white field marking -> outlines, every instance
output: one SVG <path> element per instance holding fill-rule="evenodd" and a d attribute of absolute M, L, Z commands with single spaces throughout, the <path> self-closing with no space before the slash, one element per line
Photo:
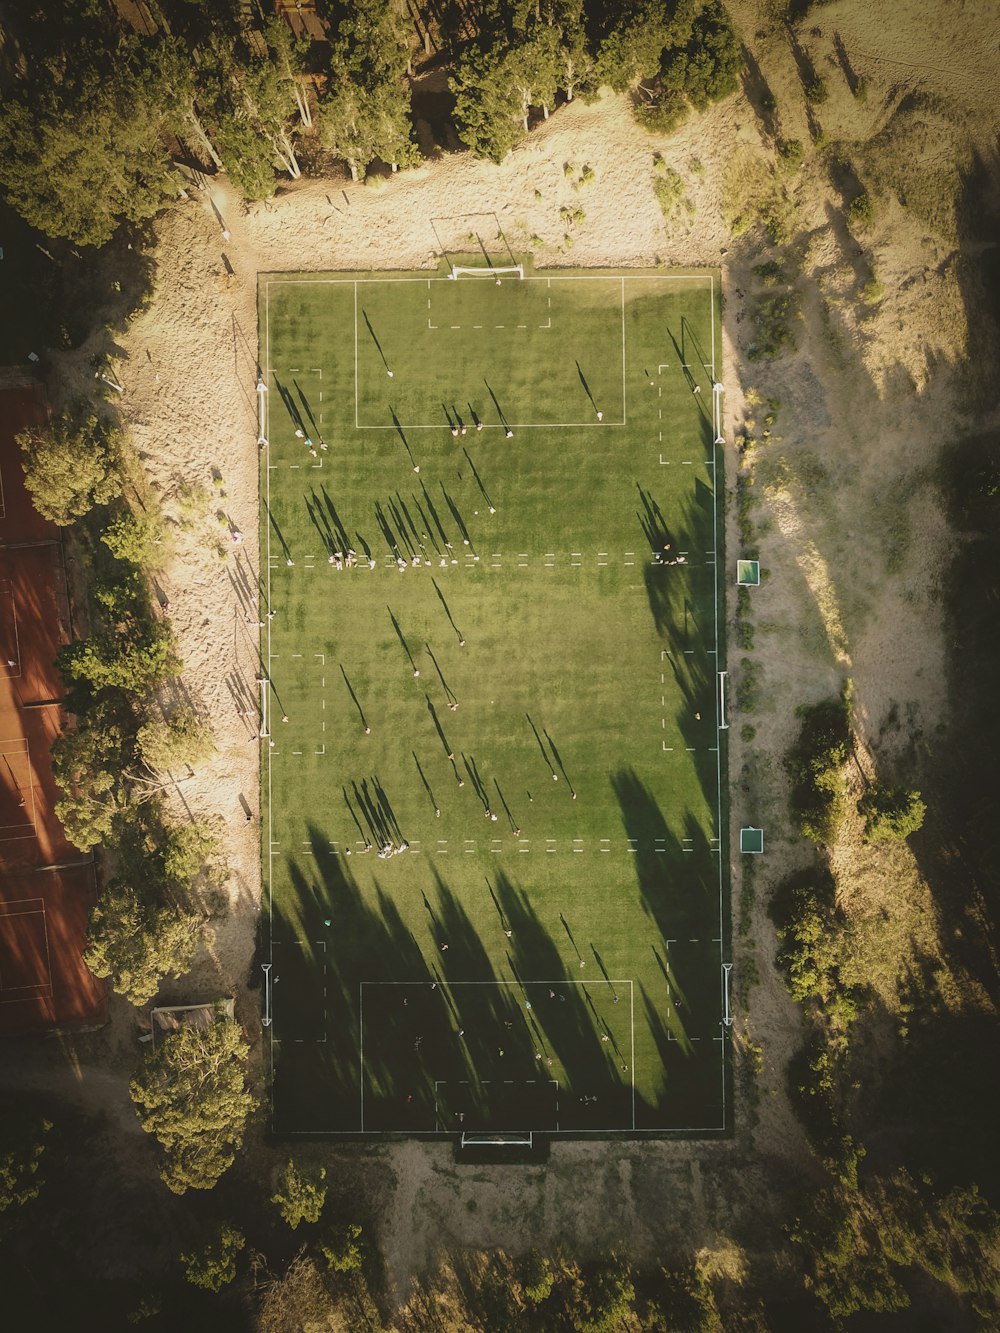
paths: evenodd
<path fill-rule="evenodd" d="M 625 280 L 622 276 L 621 281 L 621 322 L 622 344 L 622 425 L 626 420 L 627 416 L 626 405 L 626 339 L 625 316 Z"/>
<path fill-rule="evenodd" d="M 3 594 L 9 597 L 14 636 L 14 659 L 18 665 L 16 671 L 8 668 L 8 678 L 21 677 L 22 673 L 16 608 L 12 586 Z"/>
<path fill-rule="evenodd" d="M 632 1091 L 632 1128 L 635 1129 L 635 1033 L 634 1010 L 634 983 L 631 979 L 629 983 L 630 995 L 630 1031 L 631 1035 L 630 1064 Z"/>
<path fill-rule="evenodd" d="M 425 284 L 451 282 L 448 278 L 428 278 L 421 276 L 409 276 L 373 278 L 331 278 L 315 277 L 269 279 L 264 286 L 290 286 L 303 285 L 326 286 L 387 286 L 420 283 Z M 634 280 L 628 275 L 571 273 L 567 275 L 541 276 L 524 276 L 523 282 L 544 282 L 550 286 L 554 282 L 586 282 L 590 281 L 612 283 L 617 278 L 624 282 Z M 694 274 L 643 274 L 638 281 L 647 282 L 652 278 L 660 282 L 704 282 L 704 275 Z M 662 363 L 665 368 L 670 363 Z"/>

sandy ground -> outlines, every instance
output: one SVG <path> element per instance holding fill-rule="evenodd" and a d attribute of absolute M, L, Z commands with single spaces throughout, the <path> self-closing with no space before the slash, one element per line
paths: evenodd
<path fill-rule="evenodd" d="M 160 581 L 184 661 L 183 687 L 214 727 L 218 755 L 176 790 L 177 811 L 221 821 L 230 871 L 230 911 L 179 997 L 234 992 L 252 1031 L 257 1013 L 247 991 L 261 890 L 257 822 L 247 823 L 240 797 L 258 807 L 258 748 L 233 699 L 234 674 L 253 685 L 253 641 L 235 587 L 239 565 L 254 578 L 258 468 L 256 440 L 256 274 L 268 270 L 415 268 L 434 264 L 438 241 L 457 243 L 470 226 L 461 215 L 495 212 L 512 247 L 543 265 L 726 265 L 726 427 L 729 484 L 741 465 L 754 479 L 753 519 L 768 580 L 754 595 L 755 651 L 764 673 L 752 747 L 739 740 L 742 718 L 733 717 L 734 822 L 764 825 L 769 845 L 737 964 L 752 950 L 762 973 L 735 1031 L 761 1044 L 763 1065 L 753 1106 L 741 1095 L 737 1136 L 729 1144 L 556 1145 L 547 1168 L 457 1168 L 449 1148 L 418 1143 L 329 1152 L 346 1170 L 390 1177 L 381 1226 L 391 1281 L 399 1294 L 440 1247 L 571 1243 L 581 1257 L 625 1236 L 636 1259 L 713 1246 L 724 1231 L 767 1241 L 769 1197 L 808 1170 L 809 1154 L 783 1094 L 786 1059 L 801 1037 L 800 1020 L 769 965 L 775 940 L 764 910 L 768 891 L 806 855 L 789 833 L 779 759 L 795 728 L 792 704 L 821 697 L 852 676 L 864 763 L 887 763 L 917 731 L 932 732 L 945 711 L 939 570 L 948 540 L 930 469 L 964 409 L 958 390 L 968 328 L 954 257 L 956 241 L 883 192 L 873 224 L 856 239 L 843 223 L 843 200 L 813 156 L 789 179 L 801 306 L 797 352 L 771 363 L 750 364 L 752 269 L 767 253 L 758 230 L 733 241 L 724 218 L 773 178 L 775 155 L 748 100 L 740 93 L 662 141 L 638 131 L 621 97 L 562 108 L 499 168 L 458 153 L 374 187 L 329 180 L 303 181 L 266 204 L 242 207 L 221 181 L 197 192 L 159 221 L 155 298 L 124 339 L 122 408 L 149 479 L 174 524 L 173 549 Z M 931 21 L 921 0 L 894 4 L 891 33 L 881 7 L 838 0 L 817 9 L 798 39 L 831 88 L 817 114 L 829 137 L 857 147 L 906 123 L 945 164 L 995 133 L 1000 74 L 990 0 L 953 0 L 947 22 Z M 764 20 L 754 0 L 736 0 L 733 13 L 776 100 L 781 135 L 809 142 L 807 107 L 793 50 L 782 31 L 755 37 Z M 851 831 L 837 852 L 839 878 L 874 910 L 886 869 Z M 901 939 L 926 909 L 927 891 L 906 848 L 896 852 L 891 874 L 906 886 L 891 910 Z M 692 208 L 667 228 L 651 188 L 656 151 L 681 174 Z M 745 405 L 751 388 L 782 401 L 772 435 L 738 457 L 733 440 L 754 410 Z M 838 33 L 854 71 L 869 82 L 864 103 L 852 97 L 834 50 Z M 569 249 L 558 208 L 564 204 L 586 211 Z M 575 192 L 564 175 L 564 162 L 593 167 L 593 182 Z M 857 298 L 874 265 L 886 295 L 867 307 Z M 901 99 L 913 87 L 933 98 L 916 124 Z M 249 538 L 235 554 L 226 534 L 232 524 Z M 730 520 L 729 554 L 738 550 L 735 522 Z"/>

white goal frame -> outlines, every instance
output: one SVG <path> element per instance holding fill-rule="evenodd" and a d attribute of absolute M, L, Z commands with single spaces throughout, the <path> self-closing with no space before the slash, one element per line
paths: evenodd
<path fill-rule="evenodd" d="M 461 1148 L 488 1146 L 488 1147 L 507 1147 L 511 1148 L 522 1147 L 533 1148 L 533 1131 L 527 1131 L 523 1133 L 507 1133 L 499 1132 L 492 1134 L 486 1131 L 483 1132 L 463 1132 L 461 1138 Z"/>
<path fill-rule="evenodd" d="M 497 282 L 504 276 L 515 275 L 518 279 L 524 280 L 524 269 L 523 264 L 511 266 L 475 267 L 471 266 L 452 265 L 448 277 L 455 280 L 460 276 L 467 276 L 485 278 L 492 278 Z"/>

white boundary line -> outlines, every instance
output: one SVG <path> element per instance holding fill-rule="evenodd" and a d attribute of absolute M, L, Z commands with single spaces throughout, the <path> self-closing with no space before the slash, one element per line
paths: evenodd
<path fill-rule="evenodd" d="M 720 569 L 724 563 L 719 557 L 718 508 L 718 483 L 717 436 L 713 435 L 713 440 L 710 446 L 712 459 L 713 547 L 716 554 L 713 572 L 713 593 L 715 629 L 715 664 L 718 669 L 720 644 L 719 625 Z M 717 787 L 717 839 L 720 849 L 718 858 L 719 900 L 718 935 L 720 942 L 720 960 L 724 956 L 725 878 L 722 849 L 725 845 L 722 809 L 721 743 L 716 744 Z M 726 1081 L 726 1043 L 724 1039 L 720 1043 L 721 1129 L 725 1130 L 727 1122 Z M 711 280 L 712 350 L 712 368 L 713 384 L 716 380 L 715 313 L 714 275 Z M 720 714 L 721 698 L 716 699 L 717 739 L 725 719 Z M 724 1037 L 726 1029 L 720 1014 L 720 1026 Z M 725 479 L 725 459 L 723 454 L 723 479 Z"/>
<path fill-rule="evenodd" d="M 27 786 L 31 797 L 30 816 L 30 826 L 16 824 L 0 826 L 3 829 L 22 830 L 5 837 L 0 837 L 0 842 L 20 841 L 30 837 L 38 838 L 39 832 L 36 814 L 35 791 L 30 746 L 26 736 L 6 741 L 0 742 L 0 759 L 7 760 L 9 756 L 25 755 L 27 765 Z M 20 747 L 8 751 L 5 747 L 9 745 Z M 23 791 L 18 785 L 15 775 L 14 780 L 16 789 Z"/>
<path fill-rule="evenodd" d="M 19 644 L 19 638 L 15 597 L 12 582 L 8 581 L 9 585 L 5 593 L 0 593 L 0 596 L 7 595 L 10 600 L 11 615 L 13 624 L 14 644 L 14 659 L 17 664 L 16 669 L 8 669 L 8 679 L 22 678 L 23 674 L 21 667 L 21 656 Z"/>
<path fill-rule="evenodd" d="M 721 1063 L 722 1125 L 683 1126 L 666 1129 L 640 1130 L 635 1125 L 634 1016 L 634 984 L 630 980 L 630 1010 L 632 1094 L 632 1132 L 638 1135 L 660 1137 L 690 1134 L 725 1132 L 727 1119 L 725 1061 L 725 1041 L 720 1042 Z M 353 286 L 355 311 L 355 429 L 395 429 L 395 427 L 362 427 L 358 422 L 358 359 L 357 292 L 359 283 L 386 284 L 394 282 L 425 283 L 450 281 L 447 277 L 421 277 L 412 278 L 336 279 L 315 278 L 274 279 L 273 285 L 308 285 Z M 526 282 L 543 281 L 550 285 L 552 281 L 607 281 L 619 276 L 622 299 L 623 422 L 602 424 L 625 424 L 626 348 L 624 302 L 624 286 L 627 274 L 562 275 L 547 274 L 523 278 Z M 647 281 L 652 277 L 659 282 L 709 282 L 713 381 L 716 377 L 715 288 L 713 274 L 637 274 L 636 279 Z M 268 791 L 267 829 L 268 837 L 268 896 L 269 922 L 273 924 L 273 860 L 274 854 L 271 756 L 269 747 L 267 769 Z M 267 602 L 271 602 L 271 569 L 270 468 L 263 454 L 266 476 L 267 580 Z M 269 293 L 272 279 L 264 279 L 265 355 L 262 371 L 266 379 L 270 371 Z M 711 447 L 714 549 L 718 553 L 718 513 L 716 444 Z M 719 630 L 719 563 L 716 559 L 713 574 L 716 659 L 718 660 Z M 721 747 L 716 747 L 718 841 L 722 846 L 721 771 Z M 724 872 L 721 853 L 719 859 L 719 939 L 724 939 Z M 579 428 L 597 423 L 513 423 L 522 429 Z M 294 1137 L 316 1133 L 328 1135 L 355 1135 L 357 1131 L 321 1130 L 280 1131 Z M 617 1134 L 623 1132 L 620 1127 L 611 1128 L 564 1131 L 574 1136 Z M 274 1029 L 272 1023 L 270 1034 L 271 1064 L 271 1119 L 274 1128 Z M 425 985 L 425 982 L 360 982 L 359 1022 L 363 1028 L 363 986 L 367 984 Z M 358 1043 L 361 1068 L 362 1134 L 364 1129 L 363 1029 Z M 521 985 L 516 982 L 493 981 L 453 983 L 464 985 Z M 268 619 L 267 643 L 270 662 L 271 628 Z M 442 429 L 438 427 L 406 426 L 406 429 Z M 559 984 L 602 984 L 566 981 L 562 978 Z M 270 439 L 269 407 L 268 401 L 268 435 Z"/>
<path fill-rule="evenodd" d="M 274 854 L 272 796 L 271 747 L 267 748 L 267 812 L 266 833 L 267 837 L 268 919 L 268 960 L 273 966 L 273 858 Z M 271 604 L 271 563 L 270 448 L 266 451 L 258 450 L 265 473 L 265 511 L 267 566 L 266 594 L 268 611 Z M 264 365 L 261 369 L 266 381 L 269 374 L 270 358 L 269 323 L 269 294 L 270 282 L 265 282 L 265 325 L 264 336 L 265 348 Z M 275 1075 L 273 1014 L 268 1029 L 271 1074 L 270 1083 L 271 1122 L 274 1126 L 274 1091 Z M 266 640 L 269 664 L 271 655 L 271 618 L 267 616 Z M 271 440 L 270 415 L 270 400 L 272 395 L 268 392 L 266 405 L 267 423 L 267 438 Z M 260 747 L 258 743 L 258 773 L 262 773 Z M 258 561 L 258 583 L 262 577 Z M 261 825 L 264 823 L 262 810 Z"/>
<path fill-rule="evenodd" d="M 657 273 L 637 271 L 633 274 L 613 270 L 603 274 L 586 274 L 582 273 L 562 274 L 554 271 L 524 277 L 523 282 L 569 282 L 594 281 L 613 282 L 617 279 L 628 280 L 667 282 L 715 282 L 712 273 L 679 274 Z M 359 277 L 331 278 L 309 277 L 300 278 L 270 277 L 265 280 L 265 287 L 284 285 L 392 285 L 414 283 L 451 282 L 450 278 L 424 275 L 419 277 Z"/>

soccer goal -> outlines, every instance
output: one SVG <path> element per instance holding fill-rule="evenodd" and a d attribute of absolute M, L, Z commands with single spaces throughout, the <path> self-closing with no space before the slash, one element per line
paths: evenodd
<path fill-rule="evenodd" d="M 461 1148 L 474 1147 L 526 1147 L 530 1149 L 533 1145 L 533 1132 L 529 1131 L 525 1133 L 490 1133 L 463 1132 L 461 1139 Z"/>
<path fill-rule="evenodd" d="M 491 278 L 498 284 L 505 275 L 524 280 L 523 264 L 511 266 L 495 266 L 487 267 L 452 265 L 450 270 L 449 277 L 455 279 L 464 276 L 483 278 Z"/>

